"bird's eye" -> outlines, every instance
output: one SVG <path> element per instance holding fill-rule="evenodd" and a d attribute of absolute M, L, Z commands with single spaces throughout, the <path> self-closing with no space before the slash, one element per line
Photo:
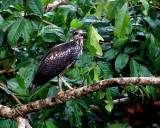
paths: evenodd
<path fill-rule="evenodd" d="M 74 32 L 73 36 L 74 35 L 78 35 L 78 32 Z"/>

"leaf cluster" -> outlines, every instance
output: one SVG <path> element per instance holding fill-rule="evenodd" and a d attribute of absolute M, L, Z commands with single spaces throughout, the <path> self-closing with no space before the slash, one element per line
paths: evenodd
<path fill-rule="evenodd" d="M 77 61 L 74 67 L 67 70 L 64 74 L 64 79 L 72 86 L 80 87 L 105 79 L 116 77 L 133 77 L 137 76 L 141 77 L 154 76 L 159 76 L 160 70 L 160 49 L 159 45 L 160 41 L 160 23 L 159 2 L 154 0 L 134 0 L 130 1 L 120 0 L 109 0 L 105 1 L 101 0 L 92 1 L 86 0 L 71 0 L 66 5 L 62 5 L 55 9 L 44 14 L 43 7 L 47 4 L 46 0 L 28 0 L 28 6 L 26 10 L 26 0 L 0 0 L 1 9 L 0 10 L 0 58 L 14 56 L 9 59 L 0 60 L 0 69 L 6 69 L 12 59 L 13 61 L 11 68 L 17 69 L 15 72 L 8 74 L 1 74 L 0 81 L 6 84 L 9 90 L 0 87 L 0 94 L 4 94 L 6 98 L 0 97 L 0 103 L 7 105 L 17 105 L 10 96 L 11 92 L 21 96 L 17 97 L 24 103 L 39 99 L 56 95 L 58 91 L 58 82 L 57 78 L 54 78 L 44 86 L 38 87 L 33 97 L 29 96 L 27 89 L 40 63 L 39 61 L 43 54 L 54 46 L 71 40 L 73 31 L 77 29 L 81 29 L 87 32 L 87 37 L 85 37 L 83 54 Z M 94 128 L 106 127 L 111 123 L 115 123 L 116 121 L 109 119 L 111 113 L 114 107 L 113 100 L 119 98 L 121 93 L 126 94 L 130 97 L 135 97 L 135 95 L 141 95 L 144 99 L 144 94 L 156 100 L 157 92 L 157 87 L 152 86 L 139 87 L 138 85 L 128 86 L 125 90 L 118 89 L 120 87 L 114 87 L 99 91 L 82 98 L 67 102 L 64 104 L 56 106 L 52 108 L 44 109 L 38 112 L 32 113 L 29 118 L 31 123 L 35 128 L 40 127 L 54 128 L 61 127 L 96 127 Z M 14 122 L 10 120 L 6 120 L 2 125 L 7 127 Z M 67 90 L 67 88 L 63 83 L 63 90 Z M 103 101 L 106 99 L 108 100 L 108 105 Z M 13 51 L 17 52 L 13 56 Z M 46 24 L 46 21 L 52 24 Z M 17 43 L 19 47 L 15 47 Z M 132 98 L 133 102 L 136 99 Z M 24 16 L 26 11 L 26 18 Z"/>

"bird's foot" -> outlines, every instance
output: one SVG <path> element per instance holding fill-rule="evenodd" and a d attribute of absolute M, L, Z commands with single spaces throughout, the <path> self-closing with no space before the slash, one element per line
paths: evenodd
<path fill-rule="evenodd" d="M 59 90 L 58 95 L 66 93 L 64 91 L 60 91 Z"/>
<path fill-rule="evenodd" d="M 75 86 L 74 88 L 70 87 L 66 92 L 69 92 L 74 90 L 75 89 L 77 88 Z"/>

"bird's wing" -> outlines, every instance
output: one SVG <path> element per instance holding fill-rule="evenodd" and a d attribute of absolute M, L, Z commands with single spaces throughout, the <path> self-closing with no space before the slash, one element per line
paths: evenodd
<path fill-rule="evenodd" d="M 57 46 L 53 48 L 49 51 L 43 56 L 42 61 L 36 73 L 34 78 L 33 83 L 37 83 L 41 85 L 44 84 L 51 79 L 58 75 L 70 64 L 74 61 L 77 60 L 78 54 L 79 53 L 75 43 L 66 42 L 68 43 L 64 43 L 61 45 Z"/>

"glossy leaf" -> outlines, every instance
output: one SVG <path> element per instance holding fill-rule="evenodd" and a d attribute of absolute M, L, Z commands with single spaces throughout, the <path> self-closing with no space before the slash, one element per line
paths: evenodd
<path fill-rule="evenodd" d="M 49 120 L 45 121 L 46 128 L 58 128 L 54 123 Z"/>
<path fill-rule="evenodd" d="M 1 9 L 6 9 L 15 1 L 11 0 L 3 0 L 2 2 Z"/>
<path fill-rule="evenodd" d="M 108 101 L 108 104 L 104 107 L 110 112 L 111 112 L 113 108 L 114 105 L 113 102 L 110 90 L 108 87 L 106 90 L 107 95 L 106 93 L 106 97 Z"/>
<path fill-rule="evenodd" d="M 17 126 L 17 122 L 13 120 L 9 119 L 3 120 L 4 119 L 0 120 L 0 127 L 3 128 L 9 128 L 13 127 L 16 128 Z"/>
<path fill-rule="evenodd" d="M 146 86 L 146 90 L 151 94 L 152 94 L 153 99 L 156 100 L 157 96 L 157 87 L 155 86 Z"/>
<path fill-rule="evenodd" d="M 77 29 L 81 27 L 84 23 L 85 22 L 77 22 L 77 18 L 76 18 L 72 20 L 70 24 L 70 27 L 73 28 L 77 28 Z"/>
<path fill-rule="evenodd" d="M 97 69 L 95 67 L 94 69 L 94 79 L 97 83 L 99 81 Z"/>
<path fill-rule="evenodd" d="M 125 67 L 128 62 L 129 58 L 128 54 L 119 54 L 116 59 L 115 64 L 115 69 L 119 74 L 121 72 L 124 67 Z"/>
<path fill-rule="evenodd" d="M 123 37 L 125 38 L 121 38 L 115 41 L 113 45 L 116 47 L 120 46 L 127 42 L 128 38 L 129 37 Z"/>
<path fill-rule="evenodd" d="M 150 98 L 150 96 L 147 90 L 144 86 L 141 86 L 142 90 L 144 91 L 148 98 Z"/>
<path fill-rule="evenodd" d="M 130 54 L 136 52 L 139 48 L 139 46 L 137 45 L 131 45 L 129 44 L 125 47 L 124 52 L 129 54 L 130 52 Z"/>
<path fill-rule="evenodd" d="M 4 21 L 3 17 L 2 16 L 1 14 L 0 17 L 0 27 Z"/>
<path fill-rule="evenodd" d="M 146 66 L 141 65 L 139 67 L 139 73 L 141 77 L 150 77 L 154 75 L 145 67 Z"/>
<path fill-rule="evenodd" d="M 116 19 L 115 23 L 114 34 L 116 36 L 120 38 L 120 37 L 123 38 L 124 38 L 126 33 L 127 33 L 126 29 L 129 25 L 130 20 L 130 16 L 126 14 L 127 7 L 127 3 L 125 3 L 121 9 L 120 9 L 118 14 L 117 14 L 115 19 Z"/>
<path fill-rule="evenodd" d="M 59 90 L 56 86 L 54 86 L 49 89 L 47 97 L 49 97 L 54 96 L 58 94 Z"/>
<path fill-rule="evenodd" d="M 147 14 L 147 12 L 149 8 L 149 5 L 147 1 L 145 0 L 140 0 L 140 1 L 143 5 L 145 9 L 143 12 L 146 16 Z"/>
<path fill-rule="evenodd" d="M 13 46 L 14 44 L 15 46 L 15 42 L 16 43 L 18 39 L 21 35 L 23 32 L 24 23 L 24 19 L 22 18 L 19 19 L 14 23 L 9 31 L 8 36 L 8 40 L 9 44 Z"/>
<path fill-rule="evenodd" d="M 97 6 L 96 11 L 96 15 L 98 18 L 99 20 L 101 18 L 102 10 L 103 12 L 104 4 L 103 3 L 99 3 Z"/>
<path fill-rule="evenodd" d="M 111 78 L 112 78 L 114 73 L 113 74 L 113 69 L 111 64 L 103 61 L 99 61 L 97 64 L 99 65 L 101 70 L 102 70 L 104 79 Z"/>
<path fill-rule="evenodd" d="M 42 17 L 43 15 L 43 7 L 41 1 L 42 0 L 28 0 L 28 5 L 34 13 L 38 14 L 37 15 Z"/>
<path fill-rule="evenodd" d="M 131 77 L 135 77 L 138 76 L 138 72 L 139 66 L 138 62 L 132 59 L 130 61 L 130 75 Z"/>
<path fill-rule="evenodd" d="M 104 56 L 106 61 L 109 61 L 115 58 L 119 51 L 120 50 L 114 49 L 116 48 L 112 48 L 110 49 L 106 52 Z"/>
<path fill-rule="evenodd" d="M 107 13 L 107 17 L 110 21 L 111 20 L 114 18 L 115 18 L 115 17 L 118 13 L 121 7 L 124 5 L 125 1 L 126 0 L 115 0 L 111 1 L 113 0 L 108 0 L 106 3 L 106 5 L 104 7 Z"/>
<path fill-rule="evenodd" d="M 99 99 L 99 100 L 104 98 L 105 96 L 104 92 L 101 90 L 100 89 L 97 93 L 97 99 Z"/>
<path fill-rule="evenodd" d="M 89 38 L 87 42 L 87 47 L 92 54 L 94 55 L 96 53 L 98 55 L 102 56 L 103 55 L 102 50 L 98 42 L 101 40 L 102 41 L 103 41 L 105 40 L 101 37 L 93 26 L 90 26 L 89 34 Z"/>

